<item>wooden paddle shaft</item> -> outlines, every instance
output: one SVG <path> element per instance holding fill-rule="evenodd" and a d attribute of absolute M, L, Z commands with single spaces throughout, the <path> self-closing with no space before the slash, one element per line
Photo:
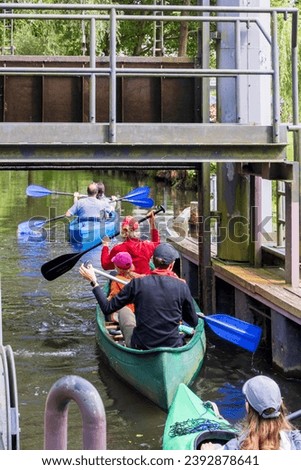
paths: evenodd
<path fill-rule="evenodd" d="M 93 268 L 95 273 L 97 273 L 103 276 L 108 278 L 109 279 L 114 280 L 122 284 L 126 285 L 126 284 L 131 281 L 125 281 L 118 278 L 106 272 Z"/>

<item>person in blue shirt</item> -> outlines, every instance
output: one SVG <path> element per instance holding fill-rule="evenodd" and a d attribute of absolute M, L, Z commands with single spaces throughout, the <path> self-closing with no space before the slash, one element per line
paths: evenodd
<path fill-rule="evenodd" d="M 82 197 L 78 200 L 75 192 L 75 201 L 73 205 L 67 210 L 66 215 L 68 217 L 74 216 L 78 216 L 81 220 L 85 219 L 96 218 L 100 218 L 104 214 L 111 214 L 114 210 L 114 206 L 115 202 L 110 203 L 108 198 L 104 198 L 98 199 L 97 196 L 99 192 L 99 187 L 97 183 L 93 182 L 88 185 L 87 190 L 87 197 Z"/>

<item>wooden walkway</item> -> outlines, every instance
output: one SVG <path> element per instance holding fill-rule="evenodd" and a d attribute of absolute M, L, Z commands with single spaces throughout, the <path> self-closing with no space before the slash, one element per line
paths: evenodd
<path fill-rule="evenodd" d="M 285 283 L 284 274 L 284 269 L 280 267 L 268 267 L 254 268 L 247 264 L 243 264 L 224 262 L 216 257 L 216 251 L 214 246 L 212 246 L 212 265 L 214 276 L 219 278 L 276 311 L 290 319 L 296 323 L 301 324 L 301 283 L 296 289 Z M 171 237 L 170 240 L 182 256 L 194 264 L 198 265 L 198 245 L 196 239 L 188 237 L 177 242 L 175 238 Z"/>

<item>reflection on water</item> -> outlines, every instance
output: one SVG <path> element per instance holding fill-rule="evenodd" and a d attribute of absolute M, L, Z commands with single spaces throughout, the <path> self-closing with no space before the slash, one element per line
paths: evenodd
<path fill-rule="evenodd" d="M 36 184 L 55 190 L 70 192 L 76 191 L 85 192 L 86 185 L 92 180 L 104 180 L 108 194 L 126 194 L 129 190 L 142 184 L 149 184 L 152 189 L 151 197 L 159 204 L 164 203 L 168 217 L 175 216 L 196 197 L 193 193 L 180 192 L 128 175 L 112 172 L 62 171 L 10 172 L 2 171 L 0 175 L 1 206 L 0 247 L 2 286 L 3 343 L 11 345 L 14 351 L 17 374 L 22 449 L 43 449 L 43 425 L 45 401 L 50 388 L 62 376 L 71 374 L 80 376 L 90 381 L 100 393 L 106 410 L 109 449 L 161 449 L 162 435 L 166 416 L 164 412 L 131 389 L 114 375 L 101 360 L 95 342 L 95 300 L 90 287 L 78 274 L 79 263 L 67 273 L 52 282 L 45 281 L 40 272 L 40 268 L 43 263 L 65 253 L 78 252 L 77 248 L 70 245 L 66 236 L 66 223 L 58 221 L 48 237 L 39 243 L 17 237 L 17 225 L 35 216 L 50 218 L 64 213 L 72 204 L 72 196 L 48 196 L 44 198 L 32 198 L 24 196 L 27 185 Z M 208 333 L 208 351 L 204 366 L 192 388 L 200 396 L 217 402 L 221 412 L 232 422 L 242 418 L 244 411 L 244 402 L 241 393 L 242 384 L 249 377 L 262 372 L 275 377 L 280 384 L 284 396 L 291 412 L 301 408 L 300 385 L 299 381 L 287 381 L 276 374 L 264 360 L 264 351 L 259 350 L 254 356 Z M 71 403 L 69 414 L 69 449 L 81 449 L 81 419 L 76 405 Z M 147 212 L 127 203 L 122 203 L 122 215 L 133 214 L 143 217 Z M 100 266 L 100 246 L 82 257 L 81 262 L 90 259 L 95 266 Z M 163 238 L 165 218 L 161 216 L 158 220 Z M 144 230 L 149 226 L 146 222 Z"/>

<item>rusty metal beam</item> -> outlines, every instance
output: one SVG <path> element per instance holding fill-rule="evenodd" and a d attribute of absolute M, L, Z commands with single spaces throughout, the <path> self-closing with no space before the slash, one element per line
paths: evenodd
<path fill-rule="evenodd" d="M 261 177 L 268 180 L 291 181 L 295 178 L 295 166 L 294 162 L 260 163 L 256 163 L 243 163 L 241 167 L 237 170 L 242 173 Z"/>

